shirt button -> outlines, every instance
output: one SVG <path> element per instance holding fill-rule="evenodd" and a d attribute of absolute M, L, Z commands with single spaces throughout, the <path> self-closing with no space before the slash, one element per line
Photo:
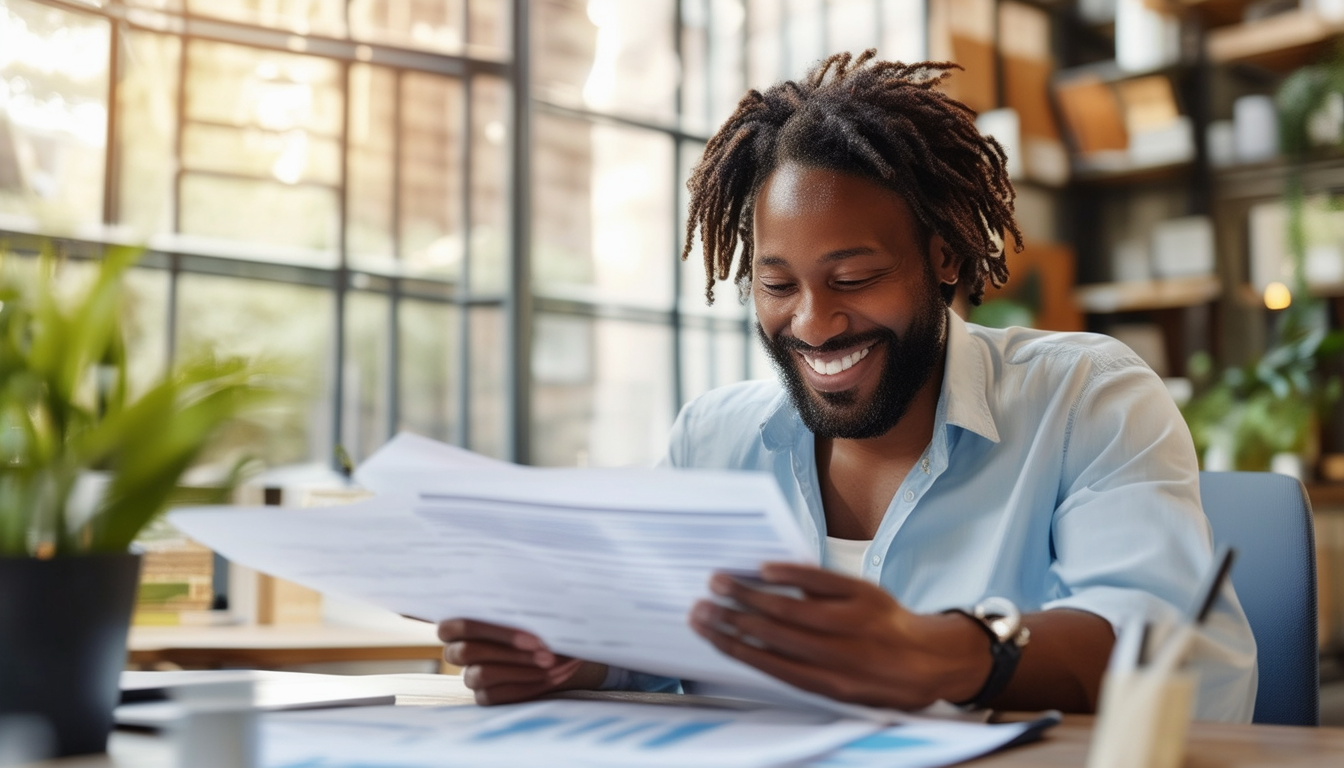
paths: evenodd
<path fill-rule="evenodd" d="M 930 461 L 928 457 L 924 457 L 921 462 L 921 466 L 924 473 L 929 475 L 930 471 Z"/>
<path fill-rule="evenodd" d="M 882 559 L 883 558 L 879 555 L 874 554 L 871 558 L 871 563 L 875 566 L 880 565 Z"/>
<path fill-rule="evenodd" d="M 910 502 L 914 500 L 915 494 L 913 490 L 907 490 L 904 495 L 904 499 L 906 502 Z"/>

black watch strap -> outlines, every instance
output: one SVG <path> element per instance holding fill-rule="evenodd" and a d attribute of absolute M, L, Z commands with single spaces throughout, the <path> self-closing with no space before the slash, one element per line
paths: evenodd
<path fill-rule="evenodd" d="M 983 620 L 968 612 L 960 609 L 949 611 L 963 614 L 985 632 L 990 641 L 991 668 L 985 683 L 975 695 L 966 701 L 954 702 L 957 706 L 969 709 L 977 709 L 986 707 L 1006 689 L 1020 661 L 1022 646 L 1015 638 L 1000 639 L 993 629 Z"/>

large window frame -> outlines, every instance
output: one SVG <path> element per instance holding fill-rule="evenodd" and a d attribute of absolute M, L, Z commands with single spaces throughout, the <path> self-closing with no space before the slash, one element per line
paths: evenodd
<path fill-rule="evenodd" d="M 660 135 L 672 142 L 672 178 L 683 181 L 690 153 L 706 144 L 707 134 L 685 129 L 684 81 L 677 79 L 675 120 L 662 122 L 585 108 L 534 96 L 532 85 L 533 37 L 531 0 L 509 0 L 510 50 L 504 60 L 475 55 L 449 55 L 366 41 L 298 34 L 280 29 L 193 14 L 189 11 L 156 10 L 112 0 L 85 3 L 72 0 L 31 0 L 65 11 L 99 16 L 110 21 L 109 84 L 102 222 L 111 234 L 120 219 L 121 159 L 117 150 L 122 124 L 116 89 L 124 65 L 121 38 L 134 31 L 174 36 L 181 41 L 174 154 L 173 233 L 180 233 L 188 49 L 198 42 L 226 43 L 261 50 L 317 56 L 339 65 L 342 101 L 339 178 L 335 186 L 340 222 L 334 266 L 299 265 L 265 258 L 241 258 L 161 237 L 151 241 L 140 266 L 166 272 L 169 280 L 165 341 L 170 362 L 177 345 L 179 276 L 210 275 L 320 288 L 333 294 L 334 347 L 331 352 L 329 430 L 318 430 L 340 444 L 345 436 L 346 307 L 352 290 L 386 297 L 390 314 L 385 345 L 388 358 L 386 390 L 387 436 L 395 434 L 401 421 L 401 342 L 397 320 L 399 303 L 411 299 L 453 308 L 458 313 L 456 361 L 459 386 L 453 396 L 457 416 L 451 442 L 470 448 L 482 441 L 472 433 L 472 310 L 486 307 L 502 313 L 504 333 L 503 421 L 499 457 L 528 464 L 533 458 L 532 335 L 536 314 L 647 324 L 671 329 L 669 422 L 687 399 L 684 375 L 689 349 L 685 333 L 692 330 L 707 335 L 713 371 L 718 334 L 741 335 L 741 370 L 749 377 L 770 376 L 754 349 L 754 324 L 749 306 L 736 317 L 697 309 L 685 296 L 680 259 L 685 201 L 684 189 L 665 213 L 676 235 L 666 248 L 674 299 L 666 310 L 613 300 L 589 300 L 549 296 L 534 290 L 531 210 L 534 113 Z M 424 279 L 366 269 L 352 262 L 348 241 L 351 70 L 358 65 L 373 65 L 395 71 L 398 87 L 408 73 L 423 73 L 461 80 L 465 96 L 461 130 L 459 196 L 464 256 L 457 280 Z M 507 88 L 506 280 L 502 294 L 472 291 L 472 159 L 474 137 L 471 93 L 476 77 L 500 78 Z M 684 19 L 692 12 L 712 26 L 711 0 L 680 0 L 671 5 L 674 52 L 683 61 Z M 72 258 L 95 259 L 118 238 L 108 235 L 52 238 Z M 790 1 L 782 0 L 778 23 L 779 71 L 797 77 L 789 43 L 799 32 L 788 23 Z M 19 250 L 37 250 L 50 233 L 12 228 L 0 231 L 0 240 Z M 740 23 L 742 82 L 750 82 L 748 42 L 752 19 Z M 825 49 L 832 1 L 820 0 L 819 46 Z M 393 168 L 400 168 L 402 131 L 394 129 Z M 871 0 L 879 40 L 883 16 L 881 0 Z M 470 28 L 471 0 L 462 0 L 462 30 Z M 736 290 L 731 285 L 720 287 L 720 302 L 736 301 Z M 704 87 L 703 114 L 714 116 L 711 90 Z M 393 213 L 400 207 L 401 186 L 393 183 Z M 714 68 L 711 51 L 703 63 L 706 70 Z M 753 3 L 740 1 L 745 18 Z M 333 455 L 329 445 L 312 452 Z"/>

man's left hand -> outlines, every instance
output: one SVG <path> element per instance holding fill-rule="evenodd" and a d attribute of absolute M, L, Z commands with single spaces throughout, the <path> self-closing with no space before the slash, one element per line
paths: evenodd
<path fill-rule="evenodd" d="M 767 583 L 801 589 L 802 599 L 754 589 L 721 572 L 712 576 L 710 590 L 741 605 L 746 610 L 737 610 L 707 601 L 697 602 L 689 618 L 692 628 L 723 652 L 799 688 L 847 702 L 917 711 L 939 700 L 960 701 L 974 697 L 990 673 L 989 639 L 970 617 L 957 613 L 921 615 L 907 610 L 878 585 L 809 566 L 775 563 L 763 565 L 760 577 Z"/>

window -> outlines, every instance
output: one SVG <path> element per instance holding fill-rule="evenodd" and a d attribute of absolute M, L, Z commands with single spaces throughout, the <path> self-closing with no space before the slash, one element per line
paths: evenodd
<path fill-rule="evenodd" d="M 132 276 L 135 377 L 146 382 L 172 356 L 199 344 L 280 359 L 294 384 L 294 401 L 229 439 L 274 463 L 329 461 L 337 441 L 358 461 L 402 428 L 493 455 L 552 465 L 626 465 L 657 461 L 676 411 L 685 401 L 715 386 L 773 374 L 755 343 L 750 314 L 731 286 L 720 286 L 714 307 L 706 306 L 699 254 L 679 264 L 688 176 L 710 133 L 732 112 L 745 89 L 800 75 L 827 50 L 877 45 L 890 58 L 919 58 L 923 47 L 922 0 L 149 0 L 0 0 L 0 241 L 24 250 L 39 236 L 56 236 L 71 254 L 94 257 L 104 242 L 144 242 L 147 254 Z M 521 92 L 531 103 L 530 140 L 515 142 L 510 105 Z M 510 173 L 528 167 L 526 210 L 518 210 Z M 521 61 L 510 48 L 516 19 L 531 30 Z M 529 243 L 526 272 L 511 274 L 515 244 Z"/>

